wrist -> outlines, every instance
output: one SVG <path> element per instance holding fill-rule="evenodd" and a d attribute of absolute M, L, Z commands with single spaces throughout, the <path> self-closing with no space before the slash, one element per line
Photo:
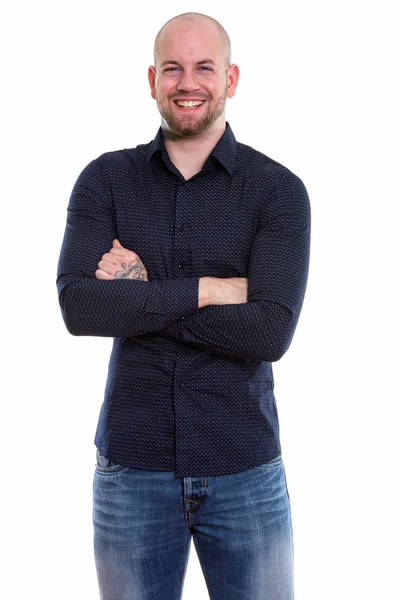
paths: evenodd
<path fill-rule="evenodd" d="M 199 308 L 209 305 L 215 304 L 215 278 L 209 277 L 199 277 Z"/>

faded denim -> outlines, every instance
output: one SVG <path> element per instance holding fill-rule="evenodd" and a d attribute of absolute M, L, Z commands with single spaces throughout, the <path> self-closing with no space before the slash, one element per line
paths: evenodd
<path fill-rule="evenodd" d="M 208 477 L 176 477 L 173 471 L 151 471 L 128 468 L 114 463 L 97 453 L 97 464 L 94 475 L 93 498 L 94 552 L 101 600 L 181 600 L 192 535 L 211 600 L 294 600 L 293 567 L 293 540 L 290 503 L 282 457 L 278 457 L 267 463 L 238 473 Z"/>

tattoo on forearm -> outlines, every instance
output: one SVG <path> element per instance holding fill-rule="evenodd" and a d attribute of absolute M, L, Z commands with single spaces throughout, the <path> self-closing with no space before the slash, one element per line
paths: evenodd
<path fill-rule="evenodd" d="M 147 275 L 146 270 L 143 263 L 140 259 L 135 259 L 127 263 L 122 263 L 122 271 L 117 271 L 114 275 L 114 279 L 123 279 L 125 278 L 147 280 Z M 133 277 L 129 276 L 133 273 Z"/>

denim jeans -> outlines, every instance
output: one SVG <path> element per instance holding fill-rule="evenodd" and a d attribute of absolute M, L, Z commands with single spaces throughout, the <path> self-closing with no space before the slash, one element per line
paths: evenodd
<path fill-rule="evenodd" d="M 192 537 L 211 600 L 293 600 L 293 542 L 290 503 L 282 457 L 278 457 L 267 463 L 238 473 L 209 477 L 175 477 L 174 471 L 152 471 L 128 468 L 114 463 L 97 452 L 97 464 L 94 475 L 93 497 L 94 552 L 101 600 L 181 600 Z"/>

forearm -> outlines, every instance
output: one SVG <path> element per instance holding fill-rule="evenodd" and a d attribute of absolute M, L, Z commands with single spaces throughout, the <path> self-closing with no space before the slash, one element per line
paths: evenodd
<path fill-rule="evenodd" d="M 94 277 L 87 277 L 80 275 L 61 275 L 57 279 L 60 306 L 66 327 L 72 335 L 102 336 L 109 337 L 130 337 L 164 329 L 180 318 L 191 315 L 198 310 L 199 297 L 198 293 L 199 281 L 198 277 L 160 281 L 150 281 L 121 279 L 108 281 L 99 280 Z"/>
<path fill-rule="evenodd" d="M 277 304 L 265 302 L 251 302 L 253 303 L 218 306 L 209 306 L 166 327 L 159 335 L 172 338 L 202 350 L 222 356 L 240 359 L 261 360 L 271 362 L 279 360 L 284 354 L 289 346 L 295 330 L 299 314 L 293 314 L 291 310 Z"/>

